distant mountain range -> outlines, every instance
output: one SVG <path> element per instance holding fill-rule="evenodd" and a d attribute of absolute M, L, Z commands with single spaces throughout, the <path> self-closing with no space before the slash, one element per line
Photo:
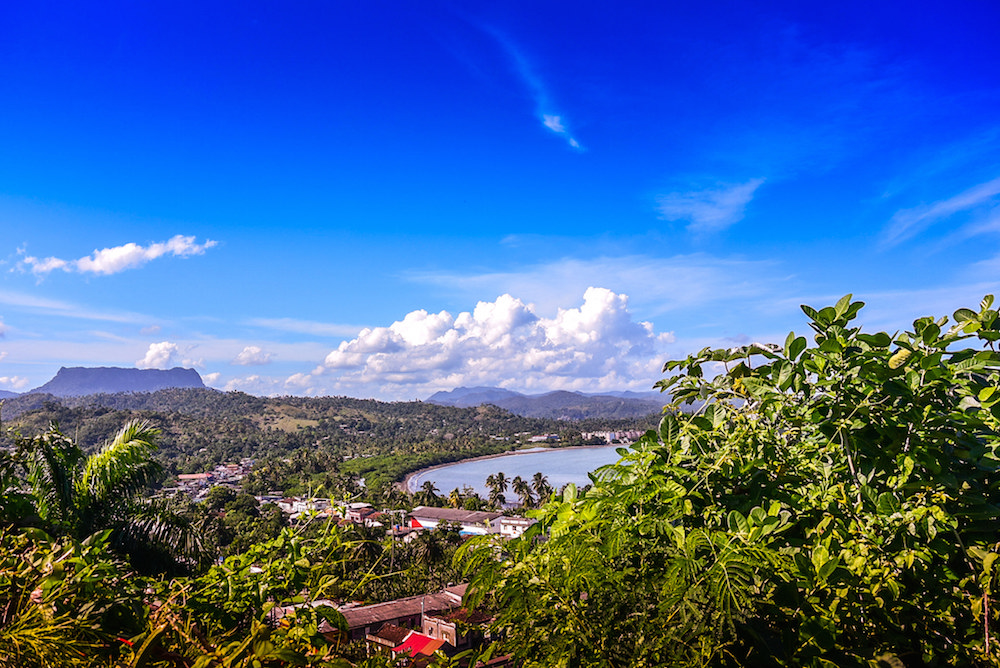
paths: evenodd
<path fill-rule="evenodd" d="M 531 395 L 494 387 L 462 387 L 449 391 L 438 392 L 427 398 L 426 403 L 463 408 L 475 407 L 487 404 L 494 405 L 522 417 L 573 420 L 592 418 L 605 419 L 624 419 L 648 416 L 661 411 L 668 398 L 656 392 L 617 392 L 589 393 L 558 391 Z M 106 367 L 62 367 L 52 380 L 39 387 L 21 394 L 0 390 L 0 399 L 31 395 L 50 395 L 56 397 L 75 397 L 99 394 L 135 393 L 150 393 L 166 389 L 206 388 L 197 370 L 181 368 L 167 370 Z"/>
<path fill-rule="evenodd" d="M 162 389 L 175 388 L 206 388 L 196 369 L 175 368 L 167 370 L 108 367 L 87 368 L 83 367 L 59 368 L 55 377 L 43 385 L 24 394 L 48 394 L 59 397 L 88 395 L 101 393 L 140 392 L 154 392 Z"/>
<path fill-rule="evenodd" d="M 465 388 L 461 387 L 454 390 L 437 392 L 426 399 L 427 403 L 463 407 L 473 407 L 489 403 L 521 416 L 560 419 L 619 418 L 638 417 L 660 412 L 669 398 L 656 392 L 641 393 L 627 392 L 586 393 L 561 391 L 529 395 L 500 388 L 482 387 Z"/>

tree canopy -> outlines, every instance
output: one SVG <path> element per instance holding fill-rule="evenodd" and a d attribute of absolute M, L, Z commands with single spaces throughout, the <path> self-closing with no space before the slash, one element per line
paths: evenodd
<path fill-rule="evenodd" d="M 535 513 L 541 521 L 521 539 L 506 544 L 500 562 L 488 537 L 469 543 L 458 556 L 473 576 L 472 601 L 492 601 L 509 650 L 529 666 L 792 665 L 943 665 L 997 663 L 996 562 L 999 555 L 1000 497 L 998 470 L 1000 323 L 990 295 L 975 309 L 958 309 L 953 318 L 919 318 L 908 332 L 866 334 L 854 321 L 864 304 L 848 296 L 821 311 L 805 306 L 814 341 L 790 333 L 783 345 L 761 344 L 706 350 L 663 366 L 671 374 L 657 385 L 672 396 L 658 430 L 648 432 L 614 464 L 597 471 L 585 496 L 571 488 Z M 677 410 L 696 401 L 701 407 L 689 416 Z"/>

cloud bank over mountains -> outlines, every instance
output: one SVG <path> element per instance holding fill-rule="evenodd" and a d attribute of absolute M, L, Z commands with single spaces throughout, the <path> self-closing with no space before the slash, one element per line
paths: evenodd
<path fill-rule="evenodd" d="M 413 311 L 389 326 L 363 329 L 355 338 L 341 342 L 312 372 L 294 374 L 284 382 L 285 391 L 310 394 L 332 393 L 410 398 L 463 385 L 493 385 L 525 390 L 582 389 L 649 389 L 661 370 L 663 348 L 674 340 L 672 333 L 655 333 L 652 323 L 635 321 L 628 309 L 628 296 L 593 286 L 585 291 L 581 307 L 562 309 L 552 318 L 539 317 L 534 306 L 505 293 L 492 302 L 479 302 L 473 311 L 460 313 Z M 255 376 L 230 384 L 230 389 L 261 391 L 262 377 Z"/>

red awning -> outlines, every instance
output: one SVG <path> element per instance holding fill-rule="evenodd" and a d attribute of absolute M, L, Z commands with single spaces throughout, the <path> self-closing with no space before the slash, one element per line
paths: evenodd
<path fill-rule="evenodd" d="M 395 653 L 399 653 L 408 652 L 411 656 L 415 656 L 419 654 L 430 656 L 444 644 L 443 640 L 432 638 L 414 631 L 407 636 L 403 643 L 392 650 Z"/>
<path fill-rule="evenodd" d="M 411 518 L 411 528 L 423 528 L 422 526 L 417 519 L 413 518 Z"/>

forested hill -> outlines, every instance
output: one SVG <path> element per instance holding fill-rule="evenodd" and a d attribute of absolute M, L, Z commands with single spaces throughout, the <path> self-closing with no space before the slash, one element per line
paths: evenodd
<path fill-rule="evenodd" d="M 523 416 L 576 420 L 590 418 L 634 418 L 659 412 L 666 400 L 654 392 L 645 393 L 587 394 L 578 392 L 556 391 L 542 394 L 528 395 L 497 388 L 458 388 L 449 392 L 437 392 L 426 400 L 430 403 L 469 407 L 486 404 L 492 404 Z"/>
<path fill-rule="evenodd" d="M 54 420 L 64 433 L 73 437 L 87 450 L 106 442 L 130 418 L 146 419 L 161 430 L 160 455 L 171 474 L 195 472 L 242 458 L 280 458 L 304 448 L 329 455 L 332 461 L 342 461 L 344 468 L 367 477 L 371 483 L 391 481 L 423 466 L 508 450 L 538 434 L 560 434 L 560 445 L 578 445 L 584 442 L 580 432 L 652 428 L 659 418 L 655 413 L 645 418 L 587 420 L 572 422 L 523 417 L 494 406 L 464 408 L 417 402 L 390 402 L 342 397 L 258 397 L 236 392 L 220 392 L 208 389 L 173 389 L 150 393 L 99 394 L 82 397 L 59 397 L 32 394 L 4 400 L 1 416 L 6 426 L 14 426 L 27 436 L 42 431 Z"/>

